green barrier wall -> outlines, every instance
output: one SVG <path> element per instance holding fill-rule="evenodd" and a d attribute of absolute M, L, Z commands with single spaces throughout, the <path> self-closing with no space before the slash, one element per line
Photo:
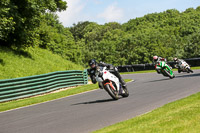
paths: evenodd
<path fill-rule="evenodd" d="M 87 70 L 81 71 L 77 70 L 73 70 L 71 71 L 59 71 L 45 74 L 33 76 L 12 79 L 0 80 L 0 102 L 3 102 L 16 99 L 23 98 L 36 95 L 53 91 L 60 88 L 68 87 L 73 86 L 87 84 L 88 82 Z"/>

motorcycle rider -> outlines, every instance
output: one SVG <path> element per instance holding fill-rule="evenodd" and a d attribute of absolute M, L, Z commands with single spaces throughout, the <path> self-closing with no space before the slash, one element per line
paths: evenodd
<path fill-rule="evenodd" d="M 153 56 L 153 61 L 156 63 L 162 61 L 163 61 L 167 62 L 166 58 L 159 57 L 157 56 Z"/>
<path fill-rule="evenodd" d="M 160 61 L 164 61 L 167 62 L 166 58 L 159 57 L 157 56 L 153 56 L 153 62 L 156 64 L 160 62 Z M 161 73 L 160 70 L 156 69 L 157 73 L 160 74 Z"/>
<path fill-rule="evenodd" d="M 119 73 L 118 69 L 112 65 L 111 64 L 107 64 L 103 62 L 97 63 L 95 59 L 90 59 L 92 60 L 89 60 L 88 64 L 90 67 L 90 69 L 87 69 L 88 73 L 88 76 L 89 74 L 92 82 L 93 83 L 95 84 L 97 82 L 95 78 L 95 72 L 98 66 L 99 67 L 107 67 L 107 70 L 116 76 L 119 80 L 122 85 L 123 88 L 126 88 L 126 84 L 125 82 Z"/>
<path fill-rule="evenodd" d="M 179 59 L 175 57 L 176 58 L 173 58 L 175 65 L 174 65 L 177 69 L 178 67 L 178 70 L 179 74 L 182 70 L 181 69 L 181 65 L 183 64 L 187 64 L 186 61 L 182 60 L 184 59 Z"/>

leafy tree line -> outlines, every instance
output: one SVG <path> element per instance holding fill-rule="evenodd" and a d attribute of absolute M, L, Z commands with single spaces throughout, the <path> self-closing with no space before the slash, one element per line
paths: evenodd
<path fill-rule="evenodd" d="M 183 12 L 173 9 L 164 12 L 158 13 L 148 14 L 143 17 L 129 20 L 127 23 L 121 24 L 114 22 L 108 23 L 104 25 L 99 25 L 95 23 L 89 22 L 81 22 L 77 24 L 70 28 L 73 35 L 77 44 L 81 44 L 83 47 L 83 54 L 85 58 L 81 61 L 85 62 L 91 58 L 94 58 L 118 65 L 122 65 L 142 63 L 148 63 L 152 62 L 152 57 L 155 55 L 161 56 L 169 59 L 170 60 L 174 57 L 182 58 L 186 58 L 199 57 L 200 55 L 200 7 L 195 8 L 197 9 L 189 8 Z"/>
<path fill-rule="evenodd" d="M 86 66 L 89 59 L 93 58 L 116 65 L 124 65 L 140 63 L 148 63 L 152 61 L 152 56 L 156 55 L 168 58 L 169 60 L 175 57 L 183 58 L 200 57 L 200 6 L 195 9 L 189 8 L 183 12 L 180 12 L 175 9 L 168 10 L 160 13 L 156 13 L 148 14 L 143 17 L 129 20 L 127 23 L 121 24 L 114 22 L 107 23 L 103 25 L 100 25 L 96 23 L 87 21 L 83 22 L 79 22 L 71 27 L 65 27 L 59 22 L 58 17 L 54 12 L 59 11 L 66 10 L 67 6 L 67 3 L 60 0 L 47 0 L 43 1 L 35 0 L 2 0 L 0 3 L 0 44 L 9 47 L 17 48 L 18 49 L 33 46 L 38 46 L 58 54 L 67 60 L 70 60 L 78 64 Z"/>
<path fill-rule="evenodd" d="M 47 13 L 48 12 L 54 12 L 59 11 L 66 10 L 67 6 L 67 3 L 61 0 L 1 0 L 0 3 L 0 41 L 1 45 L 7 46 L 10 47 L 17 47 L 15 48 L 23 47 L 27 47 L 36 45 L 39 38 L 38 28 L 44 19 L 42 19 Z"/>

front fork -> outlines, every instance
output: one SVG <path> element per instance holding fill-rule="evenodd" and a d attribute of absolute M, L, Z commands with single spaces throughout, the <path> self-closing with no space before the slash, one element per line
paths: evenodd
<path fill-rule="evenodd" d="M 168 65 L 165 65 L 166 68 L 170 71 L 170 75 L 174 75 L 173 72 Z"/>
<path fill-rule="evenodd" d="M 114 90 L 115 90 L 115 88 L 110 80 L 107 80 L 107 81 L 103 83 L 105 89 L 105 87 L 108 83 L 110 87 Z"/>

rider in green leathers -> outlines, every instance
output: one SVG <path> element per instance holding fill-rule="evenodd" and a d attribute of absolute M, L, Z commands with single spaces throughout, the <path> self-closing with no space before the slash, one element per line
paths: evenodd
<path fill-rule="evenodd" d="M 159 73 L 161 73 L 165 76 L 169 76 L 168 75 L 166 72 L 166 70 L 169 74 L 170 72 L 170 77 L 173 78 L 174 76 L 173 71 L 172 71 L 170 66 L 165 62 L 168 61 L 164 58 L 156 56 L 153 56 L 153 60 L 155 63 L 155 65 L 157 73 L 161 74 Z"/>
<path fill-rule="evenodd" d="M 166 58 L 159 57 L 157 56 L 153 56 L 153 61 L 156 65 L 157 64 L 162 61 L 163 61 L 167 62 Z M 157 73 L 160 74 L 160 70 L 156 69 Z"/>

